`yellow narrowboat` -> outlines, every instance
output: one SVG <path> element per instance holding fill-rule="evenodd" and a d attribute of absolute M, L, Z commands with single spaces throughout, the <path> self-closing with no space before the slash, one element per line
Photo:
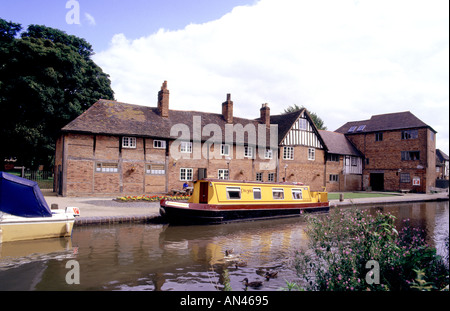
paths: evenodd
<path fill-rule="evenodd" d="M 236 181 L 211 179 L 203 179 L 195 182 L 192 195 L 188 202 L 178 202 L 167 200 L 161 200 L 160 214 L 170 223 L 185 224 L 219 223 L 248 220 L 298 216 L 303 212 L 322 211 L 329 211 L 329 204 L 327 192 L 311 192 L 309 186 L 299 183 L 290 183 L 286 182 L 280 183 Z"/>

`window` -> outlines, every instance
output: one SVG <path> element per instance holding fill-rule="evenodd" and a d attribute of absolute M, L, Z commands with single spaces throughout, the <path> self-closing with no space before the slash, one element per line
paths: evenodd
<path fill-rule="evenodd" d="M 180 152 L 183 153 L 192 153 L 192 142 L 181 142 L 180 147 Z"/>
<path fill-rule="evenodd" d="M 360 132 L 364 130 L 366 126 L 367 125 L 362 125 L 357 128 L 357 132 Z"/>
<path fill-rule="evenodd" d="M 273 199 L 277 200 L 281 200 L 284 199 L 284 189 L 280 188 L 272 188 L 273 195 Z"/>
<path fill-rule="evenodd" d="M 293 160 L 294 158 L 294 147 L 284 147 L 283 150 L 283 159 L 288 160 Z"/>
<path fill-rule="evenodd" d="M 265 159 L 272 159 L 273 157 L 273 150 L 271 149 L 266 149 L 265 152 Z"/>
<path fill-rule="evenodd" d="M 111 173 L 118 173 L 118 163 L 96 163 L 96 172 Z"/>
<path fill-rule="evenodd" d="M 165 149 L 166 147 L 166 141 L 160 140 L 154 140 L 153 143 L 153 147 L 159 149 Z"/>
<path fill-rule="evenodd" d="M 383 141 L 383 133 L 381 132 L 379 133 L 375 133 L 375 139 L 376 143 L 378 141 Z"/>
<path fill-rule="evenodd" d="M 253 147 L 245 146 L 244 149 L 244 157 L 251 158 L 253 157 Z"/>
<path fill-rule="evenodd" d="M 228 169 L 219 169 L 218 172 L 218 179 L 228 180 L 229 178 L 229 173 Z"/>
<path fill-rule="evenodd" d="M 411 139 L 417 139 L 418 137 L 418 130 L 403 130 L 401 136 L 402 134 L 401 138 L 402 140 Z"/>
<path fill-rule="evenodd" d="M 253 195 L 255 200 L 261 200 L 261 188 L 253 188 Z"/>
<path fill-rule="evenodd" d="M 357 126 L 351 126 L 348 131 L 349 133 L 354 132 L 357 128 Z"/>
<path fill-rule="evenodd" d="M 292 189 L 292 198 L 295 200 L 302 200 L 302 189 Z"/>
<path fill-rule="evenodd" d="M 303 118 L 300 118 L 299 121 L 299 129 L 302 130 L 307 130 L 307 120 Z"/>
<path fill-rule="evenodd" d="M 339 180 L 339 175 L 337 174 L 330 174 L 329 177 L 329 181 L 332 182 L 338 182 Z"/>
<path fill-rule="evenodd" d="M 327 160 L 331 162 L 339 162 L 339 155 L 337 154 L 327 154 Z"/>
<path fill-rule="evenodd" d="M 163 164 L 147 164 L 146 167 L 146 174 L 155 175 L 165 175 L 165 165 Z"/>
<path fill-rule="evenodd" d="M 408 173 L 401 173 L 400 176 L 400 182 L 403 183 L 410 183 L 411 181 L 410 174 Z"/>
<path fill-rule="evenodd" d="M 263 181 L 263 173 L 261 172 L 257 173 L 256 174 L 256 181 Z"/>
<path fill-rule="evenodd" d="M 268 181 L 270 182 L 274 182 L 275 180 L 275 173 L 269 173 L 268 176 Z"/>
<path fill-rule="evenodd" d="M 226 187 L 227 197 L 227 199 L 232 200 L 237 200 L 241 199 L 241 188 L 239 187 Z"/>
<path fill-rule="evenodd" d="M 412 161 L 419 160 L 420 158 L 420 152 L 418 151 L 402 151 L 401 154 L 401 160 L 404 161 Z"/>
<path fill-rule="evenodd" d="M 180 168 L 180 181 L 192 181 L 193 173 L 193 169 L 191 168 Z"/>
<path fill-rule="evenodd" d="M 220 155 L 229 156 L 230 145 L 226 144 L 221 144 L 221 146 Z"/>
<path fill-rule="evenodd" d="M 309 148 L 308 151 L 308 160 L 315 160 L 315 149 L 313 148 Z"/>
<path fill-rule="evenodd" d="M 351 165 L 353 166 L 357 166 L 358 163 L 357 158 L 358 157 L 353 157 L 352 155 L 351 160 Z"/>
<path fill-rule="evenodd" d="M 125 148 L 136 148 L 136 137 L 123 137 L 122 140 L 122 147 Z"/>

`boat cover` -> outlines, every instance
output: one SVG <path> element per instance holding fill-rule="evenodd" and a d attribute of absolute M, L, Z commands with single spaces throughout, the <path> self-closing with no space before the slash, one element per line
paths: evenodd
<path fill-rule="evenodd" d="M 52 215 L 51 211 L 46 202 L 41 191 L 36 182 L 3 172 L 0 172 L 0 211 L 13 215 L 23 217 L 51 217 Z"/>

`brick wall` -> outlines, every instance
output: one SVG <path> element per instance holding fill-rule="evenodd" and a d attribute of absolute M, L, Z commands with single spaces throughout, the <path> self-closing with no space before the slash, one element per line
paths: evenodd
<path fill-rule="evenodd" d="M 298 181 L 310 185 L 312 190 L 321 190 L 325 180 L 324 161 L 324 150 L 315 149 L 315 160 L 307 160 L 308 148 L 303 146 L 295 146 L 294 151 L 294 160 L 284 160 L 282 155 L 277 159 L 275 154 L 272 160 L 260 158 L 255 147 L 253 151 L 253 158 L 244 158 L 244 146 L 233 146 L 231 156 L 214 156 L 214 145 L 210 145 L 209 153 L 206 152 L 207 147 L 203 145 L 204 154 L 198 159 L 194 158 L 198 149 L 203 147 L 193 143 L 193 153 L 182 154 L 183 158 L 175 159 L 168 155 L 172 142 L 168 142 L 167 148 L 154 148 L 153 139 L 147 138 L 136 138 L 136 148 L 126 148 L 121 146 L 121 138 L 117 136 L 70 134 L 66 134 L 58 140 L 55 165 L 64 165 L 63 195 L 73 196 L 90 195 L 136 195 L 146 193 L 164 193 L 173 189 L 181 189 L 184 182 L 180 180 L 180 168 L 193 168 L 193 180 L 198 179 L 198 169 L 207 168 L 207 178 L 218 178 L 218 169 L 229 169 L 229 178 L 236 180 L 256 180 L 256 173 L 262 173 L 264 181 L 268 181 L 268 173 L 275 173 L 275 181 L 281 181 L 285 174 L 284 167 L 287 163 L 286 176 L 286 181 Z M 161 175 L 148 174 L 147 169 L 149 164 L 157 164 L 165 168 L 165 174 Z M 106 170 L 97 166 L 115 165 L 115 168 Z M 279 161 L 279 170 L 275 167 Z"/>
<path fill-rule="evenodd" d="M 402 131 L 383 131 L 383 137 L 382 141 L 375 141 L 375 133 L 360 134 L 354 135 L 347 135 L 347 137 L 365 156 L 366 160 L 364 170 L 364 187 L 370 185 L 370 174 L 375 173 L 384 174 L 384 190 L 389 191 L 397 191 L 401 189 L 409 190 L 419 192 L 427 192 L 429 187 L 434 183 L 435 169 L 435 139 L 430 141 L 431 130 L 427 128 L 418 128 L 418 138 L 412 139 L 401 139 Z M 420 155 L 420 160 L 402 160 L 402 151 L 418 151 Z M 411 182 L 401 182 L 401 173 L 410 175 Z M 415 186 L 411 183 L 413 178 L 420 178 L 420 186 Z"/>

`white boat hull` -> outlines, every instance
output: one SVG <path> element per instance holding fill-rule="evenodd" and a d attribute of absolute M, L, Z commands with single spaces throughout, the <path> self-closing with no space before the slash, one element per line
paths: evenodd
<path fill-rule="evenodd" d="M 71 236 L 75 218 L 73 213 L 60 210 L 53 211 L 53 212 L 51 217 L 21 217 L 8 214 L 0 214 L 0 243 L 16 241 L 50 238 L 58 237 Z"/>

